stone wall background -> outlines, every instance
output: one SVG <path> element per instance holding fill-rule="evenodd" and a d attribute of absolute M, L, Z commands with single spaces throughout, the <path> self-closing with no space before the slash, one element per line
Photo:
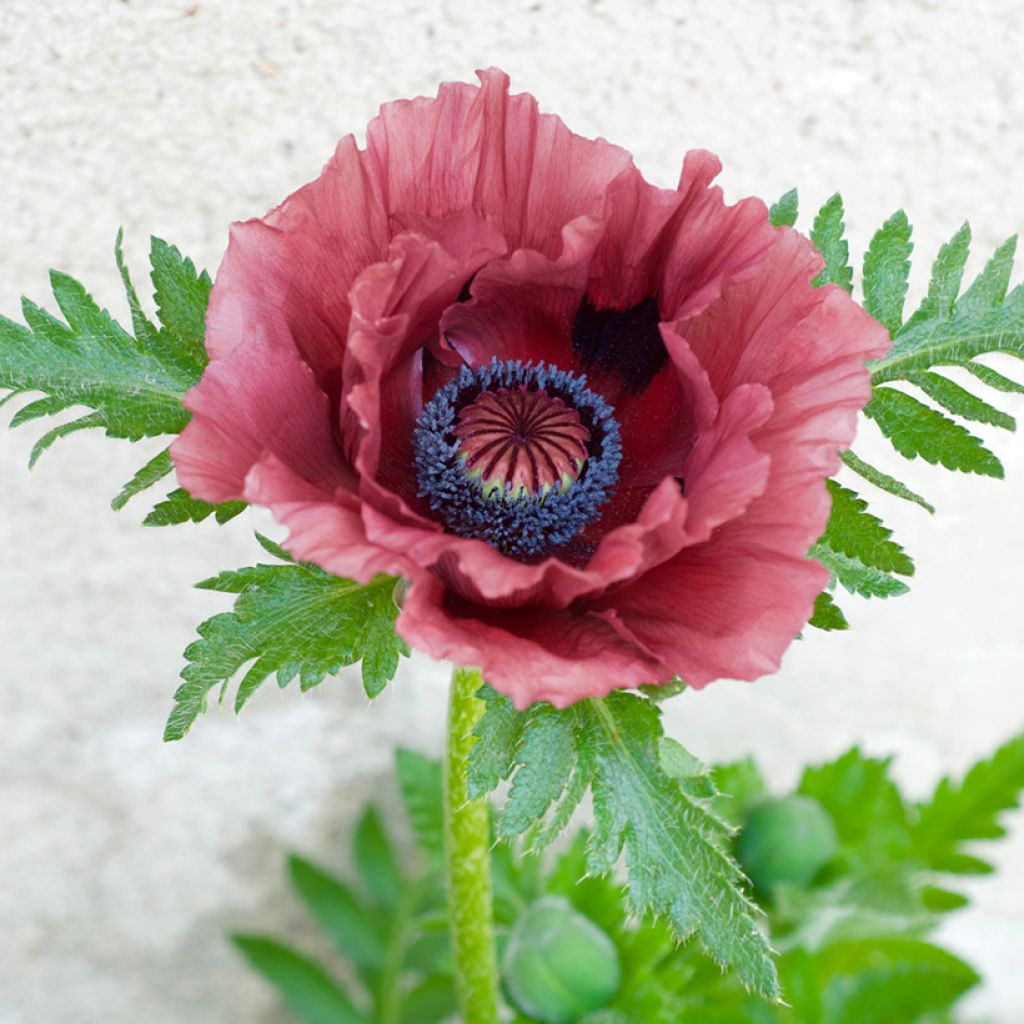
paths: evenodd
<path fill-rule="evenodd" d="M 977 237 L 974 269 L 1005 235 L 1024 228 L 1024 69 L 1020 5 L 1012 0 L 841 0 L 837 3 L 596 0 L 335 3 L 307 0 L 4 0 L 0 19 L 0 309 L 13 316 L 22 293 L 44 301 L 49 266 L 73 272 L 119 315 L 124 310 L 110 253 L 116 226 L 125 225 L 130 260 L 141 277 L 151 231 L 215 270 L 231 220 L 259 214 L 318 171 L 342 133 L 361 130 L 383 99 L 434 92 L 437 82 L 497 63 L 578 131 L 623 143 L 654 182 L 673 184 L 684 149 L 702 145 L 723 157 L 726 194 L 775 197 L 796 183 L 810 212 L 837 188 L 844 193 L 855 252 L 895 207 L 909 209 L 920 256 L 914 295 L 938 246 L 969 216 Z M 285 894 L 281 858 L 289 847 L 343 865 L 343 839 L 358 807 L 369 795 L 394 806 L 389 753 L 397 742 L 435 753 L 441 738 L 446 671 L 416 658 L 372 709 L 350 674 L 304 697 L 266 687 L 238 723 L 229 711 L 211 713 L 182 744 L 163 746 L 159 737 L 183 650 L 199 620 L 226 606 L 221 596 L 189 589 L 194 580 L 257 558 L 251 513 L 231 525 L 140 531 L 143 501 L 114 516 L 106 503 L 156 444 L 130 446 L 83 434 L 57 446 L 29 476 L 24 467 L 35 428 L 0 433 L 0 645 L 5 661 L 0 693 L 0 1019 L 1 1024 L 284 1022 L 273 998 L 240 964 L 221 938 L 229 927 L 285 929 L 306 937 L 310 928 Z M 792 649 L 780 674 L 753 687 L 725 682 L 671 705 L 670 729 L 706 759 L 755 754 L 779 784 L 793 780 L 802 761 L 834 755 L 851 742 L 897 755 L 897 772 L 916 792 L 985 753 L 1024 724 L 1024 633 L 1020 630 L 1020 509 L 1024 499 L 1024 445 L 1001 437 L 1008 482 L 960 478 L 913 464 L 905 472 L 941 509 L 934 521 L 911 506 L 888 507 L 887 516 L 919 563 L 913 594 L 890 604 L 847 601 L 856 629 L 843 636 L 812 635 Z M 982 969 L 989 983 L 972 1003 L 978 1019 L 1007 1024 L 1024 1019 L 1024 818 L 1014 819 L 1015 837 L 999 847 L 1000 879 L 976 882 L 974 907 L 948 924 L 947 939 Z"/>

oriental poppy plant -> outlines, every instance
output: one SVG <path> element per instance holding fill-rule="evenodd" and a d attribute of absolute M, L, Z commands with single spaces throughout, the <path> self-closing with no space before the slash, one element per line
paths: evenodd
<path fill-rule="evenodd" d="M 786 648 L 807 621 L 829 573 L 805 555 L 829 517 L 826 479 L 835 472 L 871 390 L 865 362 L 888 349 L 888 334 L 839 287 L 810 284 L 823 263 L 811 243 L 791 229 L 772 227 L 765 204 L 752 198 L 729 206 L 712 182 L 721 165 L 706 151 L 689 152 L 674 190 L 647 184 L 627 152 L 603 140 L 577 137 L 526 94 L 510 95 L 506 75 L 490 69 L 476 85 L 446 83 L 435 97 L 389 103 L 369 126 L 365 149 L 345 137 L 321 174 L 264 217 L 236 224 L 212 290 L 205 329 L 210 365 L 185 402 L 193 417 L 172 450 L 182 486 L 209 502 L 239 499 L 267 507 L 290 530 L 286 546 L 295 556 L 362 583 L 383 572 L 409 580 L 396 629 L 414 648 L 472 666 L 521 707 L 540 699 L 561 706 L 619 688 L 680 678 L 697 688 L 719 677 L 753 679 L 776 669 Z"/>

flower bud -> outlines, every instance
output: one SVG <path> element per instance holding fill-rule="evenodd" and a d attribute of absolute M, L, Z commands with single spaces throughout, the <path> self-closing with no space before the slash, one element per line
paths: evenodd
<path fill-rule="evenodd" d="M 588 918 L 580 914 L 563 897 L 547 896 L 536 902 L 521 915 L 506 947 L 502 967 L 504 984 L 511 1001 L 521 1012 L 543 1024 L 566 1024 L 607 1005 L 620 987 L 621 973 L 618 951 L 608 936 Z"/>
<path fill-rule="evenodd" d="M 807 884 L 836 853 L 838 842 L 835 826 L 831 818 L 818 801 L 804 795 L 792 795 L 783 798 L 769 799 L 753 808 L 747 818 L 738 842 L 738 857 L 742 867 L 755 886 L 766 891 L 780 883 Z"/>

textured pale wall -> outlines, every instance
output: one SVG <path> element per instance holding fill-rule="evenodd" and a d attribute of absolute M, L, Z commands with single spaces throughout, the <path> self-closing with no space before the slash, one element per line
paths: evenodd
<path fill-rule="evenodd" d="M 174 240 L 203 264 L 216 267 L 229 220 L 260 213 L 317 171 L 342 133 L 362 127 L 383 99 L 432 91 L 441 78 L 468 78 L 476 66 L 497 63 L 582 133 L 604 135 L 631 148 L 649 178 L 670 185 L 685 148 L 704 145 L 723 156 L 727 194 L 775 196 L 797 183 L 810 210 L 836 188 L 845 192 L 855 247 L 895 207 L 909 208 L 924 258 L 969 215 L 982 251 L 1023 226 L 1024 39 L 1018 2 L 644 3 L 627 0 L 444 3 L 233 0 L 2 0 L 0 27 L 0 309 L 13 313 L 20 293 L 42 298 L 50 265 L 78 274 L 113 310 L 122 311 L 109 249 L 119 223 L 140 273 L 149 231 Z M 29 477 L 24 466 L 33 430 L 0 434 L 3 682 L 0 691 L 0 1023 L 280 1022 L 273 999 L 241 968 L 221 939 L 229 926 L 308 928 L 284 896 L 280 857 L 289 845 L 340 862 L 342 838 L 359 803 L 371 792 L 392 800 L 388 751 L 398 742 L 436 751 L 441 733 L 445 672 L 419 660 L 406 665 L 391 692 L 370 709 L 351 676 L 304 698 L 267 687 L 241 720 L 211 713 L 182 745 L 162 746 L 159 734 L 184 647 L 199 619 L 225 606 L 221 597 L 188 589 L 193 580 L 256 557 L 248 518 L 229 526 L 140 531 L 141 505 L 114 516 L 106 503 L 144 452 L 83 434 L 57 447 Z M 754 687 L 725 683 L 673 703 L 673 732 L 708 759 L 754 752 L 780 783 L 792 780 L 802 759 L 830 756 L 852 741 L 899 754 L 897 771 L 917 790 L 988 750 L 1024 723 L 1019 527 L 1024 491 L 1024 445 L 1003 438 L 1009 482 L 961 479 L 915 466 L 907 471 L 942 509 L 935 521 L 907 506 L 888 515 L 919 561 L 914 593 L 889 606 L 848 603 L 857 629 L 839 638 L 816 634 L 792 650 L 781 674 Z M 990 984 L 973 1006 L 989 1020 L 1010 1024 L 1024 1016 L 1024 821 L 1016 819 L 1017 837 L 1000 848 L 1001 882 L 978 882 L 974 907 L 949 926 L 948 939 L 985 970 Z"/>

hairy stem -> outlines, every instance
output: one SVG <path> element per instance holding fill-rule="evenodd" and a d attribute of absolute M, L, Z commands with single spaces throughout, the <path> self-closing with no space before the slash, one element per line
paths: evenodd
<path fill-rule="evenodd" d="M 484 681 L 478 669 L 456 667 L 452 678 L 444 775 L 445 851 L 449 910 L 458 1002 L 464 1024 L 498 1024 L 498 978 L 492 907 L 489 814 L 486 798 L 470 800 L 468 794 L 467 757 L 473 742 L 472 730 L 483 714 L 484 704 L 475 696 Z"/>

